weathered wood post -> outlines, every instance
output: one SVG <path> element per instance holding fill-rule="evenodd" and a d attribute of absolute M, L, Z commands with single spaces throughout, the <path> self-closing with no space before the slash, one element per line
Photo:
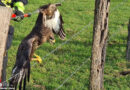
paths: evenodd
<path fill-rule="evenodd" d="M 103 80 L 104 76 L 104 66 L 106 54 L 107 36 L 108 38 L 108 16 L 109 12 L 110 0 L 96 0 L 95 3 L 95 14 L 94 19 L 93 34 L 94 34 L 93 37 L 92 53 L 91 69 L 90 82 L 90 90 L 103 90 L 104 88 L 104 84 Z"/>
<path fill-rule="evenodd" d="M 12 10 L 11 8 L 8 8 L 0 6 L 0 81 L 2 76 L 2 71 L 3 67 L 2 69 L 3 64 L 3 60 L 4 54 L 5 53 L 6 41 L 8 33 L 9 26 L 11 18 Z"/>

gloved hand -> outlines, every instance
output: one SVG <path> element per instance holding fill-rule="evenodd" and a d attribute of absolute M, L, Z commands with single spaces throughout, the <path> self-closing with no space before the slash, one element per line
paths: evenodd
<path fill-rule="evenodd" d="M 14 21 L 18 21 L 18 22 L 22 20 L 23 18 L 24 20 L 24 13 L 20 11 L 19 11 L 17 7 L 15 7 L 13 12 L 14 12 L 15 15 L 16 13 L 16 19 L 15 17 Z"/>

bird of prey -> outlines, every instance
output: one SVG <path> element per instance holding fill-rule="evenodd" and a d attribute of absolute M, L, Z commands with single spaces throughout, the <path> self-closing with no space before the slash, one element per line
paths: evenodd
<path fill-rule="evenodd" d="M 17 89 L 17 85 L 19 85 L 19 89 L 21 90 L 23 86 L 23 90 L 25 90 L 26 84 L 26 79 L 29 83 L 30 73 L 30 62 L 31 60 L 35 60 L 41 63 L 42 62 L 41 58 L 37 55 L 34 54 L 35 50 L 41 45 L 47 41 L 51 42 L 49 43 L 54 43 L 55 41 L 54 34 L 60 35 L 58 36 L 62 39 L 66 38 L 65 37 L 65 33 L 63 27 L 63 23 L 62 16 L 60 14 L 59 9 L 58 11 L 57 6 L 61 6 L 61 4 L 49 4 L 41 6 L 39 10 L 39 14 L 37 19 L 35 25 L 30 33 L 24 38 L 19 46 L 17 53 L 16 60 L 15 64 L 12 70 L 12 76 L 10 82 L 9 81 L 10 87 L 15 87 L 13 88 Z M 37 58 L 33 58 L 34 55 Z"/>

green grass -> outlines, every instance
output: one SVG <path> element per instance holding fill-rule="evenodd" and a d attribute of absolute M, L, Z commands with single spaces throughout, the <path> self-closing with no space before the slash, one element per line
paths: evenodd
<path fill-rule="evenodd" d="M 39 85 L 43 87 L 46 87 L 47 90 L 53 90 L 57 88 L 79 67 L 81 66 L 81 68 L 70 78 L 69 78 L 59 90 L 88 90 L 89 86 L 90 66 L 90 61 L 91 53 L 92 40 L 93 30 L 93 23 L 90 25 L 84 30 L 79 34 L 72 39 L 66 44 L 64 45 L 52 54 L 51 53 L 48 57 L 44 58 L 42 64 L 34 64 L 37 62 L 31 62 L 31 76 L 30 81 L 27 85 L 27 90 L 42 90 L 42 88 L 40 87 L 36 87 L 36 85 Z M 124 76 L 119 75 L 119 72 L 125 69 L 126 69 L 126 48 L 127 28 L 128 20 L 130 16 L 130 0 L 126 0 L 124 3 L 124 0 L 111 0 L 110 12 L 109 23 L 109 37 L 110 37 L 108 45 L 107 52 L 105 67 L 104 74 L 104 81 L 105 89 L 108 90 L 130 90 L 130 75 Z M 89 24 L 89 22 L 93 22 L 94 12 L 94 1 L 96 0 L 65 0 L 62 4 L 62 6 L 58 8 L 62 14 L 65 23 L 64 24 L 64 28 L 67 35 L 67 36 L 66 40 L 72 38 L 70 37 L 79 31 L 82 30 L 83 27 Z M 11 21 L 12 25 L 15 27 L 15 31 L 13 43 L 11 48 L 8 53 L 9 53 L 9 57 L 7 71 L 7 77 L 8 79 L 11 75 L 11 71 L 13 67 L 15 60 L 17 49 L 21 41 L 32 29 L 36 20 L 38 14 L 34 14 L 33 16 L 29 18 L 25 18 L 22 22 L 17 22 Z M 36 52 L 38 54 L 42 57 L 46 56 L 48 54 L 54 49 L 64 42 L 65 41 L 61 41 L 56 35 L 56 42 L 53 46 L 48 43 L 43 44 Z M 40 6 L 44 4 L 52 3 L 56 3 L 60 0 L 29 0 L 29 4 L 26 7 L 26 11 L 24 12 L 31 12 L 35 10 Z M 83 65 L 81 64 L 85 61 L 87 62 Z"/>

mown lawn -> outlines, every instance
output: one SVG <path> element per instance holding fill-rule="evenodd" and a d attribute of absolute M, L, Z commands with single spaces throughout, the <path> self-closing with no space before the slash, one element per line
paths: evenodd
<path fill-rule="evenodd" d="M 94 1 L 96 0 L 65 0 L 62 4 L 62 6 L 58 8 L 62 14 L 65 23 L 64 24 L 64 28 L 67 35 L 66 39 L 67 40 L 61 41 L 56 35 L 56 42 L 53 46 L 48 43 L 43 44 L 36 52 L 36 53 L 42 57 L 43 57 L 43 61 L 41 65 L 36 62 L 31 62 L 31 76 L 30 81 L 27 85 L 27 90 L 40 90 L 44 87 L 48 90 L 53 90 L 57 89 L 62 90 L 88 90 L 89 86 L 90 66 L 91 49 L 92 43 L 93 28 L 94 6 Z M 104 81 L 105 89 L 108 90 L 130 90 L 130 75 L 124 76 L 119 75 L 119 72 L 126 69 L 126 56 L 127 28 L 128 20 L 130 16 L 130 0 L 111 0 L 110 12 L 109 23 L 109 39 L 107 51 L 106 61 L 104 75 Z M 17 49 L 21 41 L 31 30 L 34 25 L 35 22 L 37 17 L 37 14 L 33 14 L 31 18 L 26 18 L 22 21 L 21 22 L 17 22 L 11 21 L 12 24 L 15 28 L 15 32 L 14 37 L 13 44 L 10 50 L 9 51 L 9 58 L 7 70 L 7 77 L 8 79 L 11 75 L 11 71 L 13 67 L 15 60 Z M 60 1 L 61 0 L 29 0 L 29 4 L 26 7 L 26 11 L 24 12 L 31 12 L 37 9 L 39 6 L 50 3 L 56 3 Z M 58 47 L 60 45 L 62 45 L 55 52 L 50 54 L 50 52 Z M 69 40 L 68 42 L 63 45 L 60 44 L 66 42 L 64 41 Z M 83 29 L 86 25 L 87 27 L 88 28 Z M 80 31 L 82 31 L 80 33 L 76 34 L 76 33 Z M 75 35 L 73 38 L 71 37 Z"/>

